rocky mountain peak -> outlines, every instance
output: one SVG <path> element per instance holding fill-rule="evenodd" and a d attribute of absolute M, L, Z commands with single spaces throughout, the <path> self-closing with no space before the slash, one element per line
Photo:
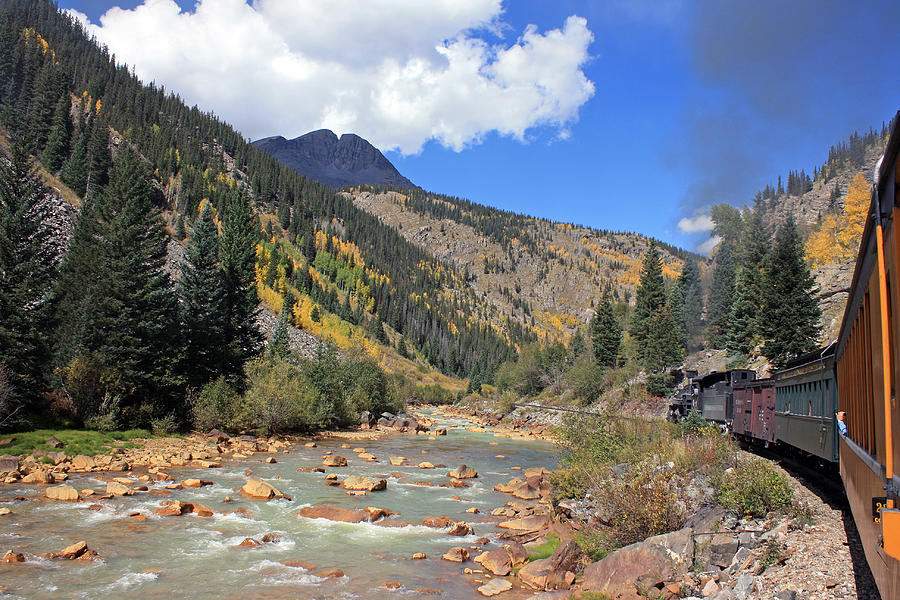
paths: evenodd
<path fill-rule="evenodd" d="M 363 138 L 353 133 L 345 133 L 339 137 L 329 129 L 320 129 L 290 140 L 278 135 L 252 142 L 258 147 L 301 174 L 334 188 L 364 184 L 396 186 L 407 188 L 415 187 L 411 181 L 402 175 L 380 151 Z"/>

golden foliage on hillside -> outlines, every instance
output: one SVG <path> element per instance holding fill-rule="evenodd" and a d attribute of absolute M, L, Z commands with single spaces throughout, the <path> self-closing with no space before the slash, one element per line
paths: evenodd
<path fill-rule="evenodd" d="M 841 213 L 829 213 L 822 220 L 818 228 L 807 240 L 806 249 L 807 258 L 815 266 L 848 262 L 855 259 L 865 223 L 870 200 L 870 188 L 863 175 L 859 173 L 853 178 Z"/>

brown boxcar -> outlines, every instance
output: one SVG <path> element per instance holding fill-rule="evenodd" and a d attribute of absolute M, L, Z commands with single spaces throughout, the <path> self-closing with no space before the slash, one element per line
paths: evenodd
<path fill-rule="evenodd" d="M 900 412 L 895 405 L 895 393 L 900 385 L 900 336 L 900 238 L 900 186 L 898 164 L 900 156 L 900 131 L 898 127 L 899 111 L 895 117 L 885 154 L 876 171 L 868 220 L 865 225 L 836 351 L 839 409 L 846 412 L 847 433 L 839 440 L 840 472 L 870 568 L 883 599 L 900 598 L 900 481 L 895 474 L 895 466 L 900 459 L 900 444 L 895 443 L 894 436 L 900 429 Z"/>
<path fill-rule="evenodd" d="M 733 414 L 732 431 L 737 436 L 750 436 L 752 429 L 752 390 L 747 383 L 735 384 L 733 395 Z"/>

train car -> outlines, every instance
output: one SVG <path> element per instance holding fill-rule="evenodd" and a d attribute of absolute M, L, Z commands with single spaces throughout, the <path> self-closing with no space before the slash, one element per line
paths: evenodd
<path fill-rule="evenodd" d="M 800 450 L 804 453 L 834 464 L 838 462 L 838 437 L 835 418 L 838 398 L 834 367 L 834 356 L 835 348 L 833 344 L 826 348 L 812 352 L 797 358 L 774 375 L 776 386 L 774 419 L 775 423 L 775 436 L 780 443 Z"/>
<path fill-rule="evenodd" d="M 895 466 L 900 458 L 900 449 L 894 439 L 894 432 L 900 430 L 900 411 L 896 406 L 895 394 L 900 382 L 900 349 L 898 345 L 900 310 L 900 192 L 898 161 L 900 157 L 900 111 L 894 119 L 885 154 L 876 169 L 869 214 L 862 236 L 846 310 L 844 314 L 835 354 L 837 371 L 839 409 L 846 412 L 847 434 L 839 437 L 840 472 L 868 562 L 882 597 L 886 599 L 900 598 L 900 513 L 898 492 L 900 481 L 895 474 Z"/>
<path fill-rule="evenodd" d="M 756 379 L 756 375 L 753 370 L 743 369 L 736 369 L 729 371 L 711 373 L 700 379 L 698 388 L 697 407 L 705 419 L 716 422 L 731 425 L 733 418 L 733 403 L 734 385 Z"/>
<path fill-rule="evenodd" d="M 744 381 L 739 381 L 733 385 L 733 410 L 732 431 L 735 435 L 750 441 L 761 442 L 767 445 L 775 440 L 774 420 L 775 396 L 775 384 L 772 378 L 766 379 L 751 379 Z"/>

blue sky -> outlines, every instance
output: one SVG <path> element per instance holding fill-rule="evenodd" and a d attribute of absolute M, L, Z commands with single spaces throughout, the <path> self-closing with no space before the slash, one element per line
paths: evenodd
<path fill-rule="evenodd" d="M 251 138 L 280 134 L 290 138 L 321 126 L 357 133 L 381 146 L 402 173 L 424 188 L 515 211 L 607 229 L 638 231 L 693 250 L 708 239 L 708 233 L 680 231 L 678 221 L 703 214 L 710 204 L 748 202 L 756 190 L 793 168 L 810 171 L 825 159 L 829 146 L 854 131 L 880 125 L 900 108 L 900 78 L 896 74 L 896 57 L 900 47 L 900 2 L 758 1 L 613 0 L 609 1 L 482 0 L 417 2 L 409 0 L 338 1 L 328 13 L 292 0 L 262 0 L 250 8 L 238 0 L 181 1 L 181 15 L 169 0 L 153 0 L 155 11 L 104 14 L 114 5 L 130 11 L 144 2 L 62 0 L 59 6 L 85 13 L 98 37 L 143 76 L 165 84 L 202 108 L 215 111 Z M 252 71 L 275 55 L 271 73 L 290 73 L 288 84 Z M 232 38 L 240 54 L 215 46 L 221 38 Z M 166 45 L 132 41 L 138 30 Z M 381 15 L 363 15 L 363 5 L 378 6 Z M 445 53 L 432 52 L 435 44 L 444 44 Z M 206 42 L 198 32 L 214 31 Z M 493 85 L 501 77 L 513 84 Z M 275 36 L 254 34 L 274 30 Z"/>

